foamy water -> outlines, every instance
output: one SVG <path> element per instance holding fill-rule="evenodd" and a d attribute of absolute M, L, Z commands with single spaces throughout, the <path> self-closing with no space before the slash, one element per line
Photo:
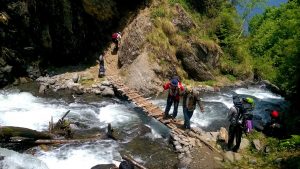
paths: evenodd
<path fill-rule="evenodd" d="M 15 126 L 24 127 L 40 131 L 47 130 L 51 117 L 56 121 L 63 116 L 66 111 L 71 110 L 67 117 L 71 121 L 78 121 L 90 127 L 101 127 L 106 128 L 108 123 L 111 123 L 114 128 L 125 127 L 136 124 L 142 123 L 142 121 L 133 108 L 133 105 L 112 103 L 108 103 L 104 104 L 100 103 L 80 103 L 76 102 L 72 103 L 67 103 L 61 100 L 54 100 L 34 97 L 32 94 L 24 92 L 18 93 L 8 93 L 0 90 L 0 121 L 2 126 Z M 55 148 L 45 152 L 42 150 L 38 149 L 34 157 L 29 156 L 37 161 L 36 163 L 41 162 L 41 164 L 25 165 L 26 159 L 30 160 L 28 156 L 24 156 L 24 158 L 16 153 L 18 155 L 4 161 L 3 168 L 10 169 L 10 166 L 31 166 L 24 168 L 40 169 L 47 168 L 51 169 L 66 168 L 90 168 L 98 164 L 108 164 L 112 162 L 112 160 L 121 160 L 120 155 L 118 151 L 119 143 L 109 140 L 102 140 L 102 141 L 80 144 L 63 145 L 62 147 Z M 151 139 L 161 138 L 160 134 L 156 128 L 149 125 L 151 132 L 147 134 Z"/>

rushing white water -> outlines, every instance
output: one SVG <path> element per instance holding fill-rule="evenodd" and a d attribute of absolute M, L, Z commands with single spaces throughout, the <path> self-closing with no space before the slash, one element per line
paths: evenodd
<path fill-rule="evenodd" d="M 236 93 L 239 94 L 243 95 L 247 95 L 255 97 L 259 99 L 265 100 L 270 99 L 276 99 L 283 100 L 283 98 L 282 97 L 271 92 L 270 91 L 258 88 L 248 87 L 250 88 L 240 88 L 235 90 Z"/>
<path fill-rule="evenodd" d="M 0 161 L 0 168 L 3 169 L 48 169 L 47 165 L 43 162 L 40 160 L 36 158 L 31 155 L 25 154 L 21 154 L 17 152 L 10 150 L 2 148 L 0 148 L 0 156 L 3 156 L 4 158 L 4 159 Z"/>
<path fill-rule="evenodd" d="M 130 127 L 142 123 L 142 119 L 134 109 L 133 104 L 121 104 L 108 102 L 102 103 L 81 103 L 79 102 L 67 103 L 61 100 L 38 98 L 29 93 L 23 92 L 8 92 L 0 91 L 0 125 L 7 126 L 15 126 L 24 127 L 41 131 L 47 129 L 51 116 L 56 121 L 63 116 L 66 111 L 71 110 L 67 117 L 70 121 L 78 121 L 90 128 L 95 127 L 106 128 L 108 123 L 111 123 L 114 128 L 122 128 L 122 130 L 131 129 Z M 72 144 L 52 149 L 46 152 L 38 148 L 35 157 L 43 162 L 40 168 L 32 164 L 32 167 L 26 167 L 24 168 L 42 169 L 47 167 L 51 169 L 64 168 L 79 168 L 88 169 L 98 164 L 108 164 L 112 162 L 112 160 L 121 160 L 119 152 L 119 143 L 109 140 L 98 141 L 98 142 L 79 144 Z M 16 166 L 18 164 L 21 166 L 31 166 L 29 165 L 25 165 L 26 159 L 30 160 L 28 156 L 20 157 L 22 156 L 15 156 L 12 161 L 7 158 L 3 163 L 4 169 L 10 169 L 9 165 Z M 152 139 L 160 138 L 162 137 L 156 127 L 153 127 L 150 120 L 148 127 L 151 127 L 151 132 L 146 135 Z M 45 167 L 42 166 L 43 163 Z"/>
<path fill-rule="evenodd" d="M 36 156 L 47 164 L 49 168 L 54 169 L 61 168 L 88 169 L 98 164 L 111 164 L 113 159 L 116 160 L 121 160 L 121 156 L 117 150 L 118 146 L 114 141 L 108 140 L 103 140 L 95 143 L 86 143 L 79 145 L 65 145 L 57 149 L 48 152 L 40 151 Z"/>

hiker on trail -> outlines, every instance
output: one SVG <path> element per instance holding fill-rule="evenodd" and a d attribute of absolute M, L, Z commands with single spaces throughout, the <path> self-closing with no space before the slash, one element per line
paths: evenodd
<path fill-rule="evenodd" d="M 184 90 L 184 88 L 179 80 L 175 78 L 172 78 L 170 81 L 163 85 L 164 90 L 168 90 L 167 104 L 165 110 L 164 114 L 164 118 L 169 118 L 169 112 L 172 105 L 174 102 L 174 106 L 172 118 L 176 118 L 178 110 L 178 107 L 180 99 L 180 95 Z"/>
<path fill-rule="evenodd" d="M 271 118 L 272 119 L 268 122 L 266 124 L 263 131 L 267 136 L 272 136 L 278 138 L 283 138 L 285 133 L 283 127 L 283 125 L 281 121 L 279 115 L 281 114 L 278 111 L 274 110 L 270 113 Z"/>
<path fill-rule="evenodd" d="M 228 118 L 230 123 L 229 130 L 228 149 L 237 152 L 240 146 L 242 134 L 243 131 L 251 130 L 248 128 L 252 127 L 252 122 L 250 127 L 247 120 L 252 120 L 252 115 L 250 111 L 253 110 L 254 106 L 254 102 L 252 98 L 246 98 L 240 99 L 237 95 L 233 95 L 233 102 L 234 106 L 230 108 L 228 115 Z M 235 137 L 236 143 L 235 145 L 232 149 L 233 143 Z"/>
<path fill-rule="evenodd" d="M 105 76 L 105 69 L 104 62 L 104 58 L 103 54 L 100 54 L 99 59 L 99 70 L 98 77 L 100 78 L 104 76 Z"/>
<path fill-rule="evenodd" d="M 183 94 L 183 100 L 182 104 L 183 108 L 184 122 L 184 128 L 187 129 L 191 129 L 190 124 L 190 120 L 196 107 L 196 103 L 197 103 L 202 113 L 203 111 L 204 113 L 204 108 L 199 96 L 199 92 L 195 89 L 193 89 L 190 87 L 186 87 L 186 88 Z"/>
<path fill-rule="evenodd" d="M 112 40 L 115 45 L 115 49 L 118 50 L 120 46 L 121 38 L 121 32 L 116 32 L 118 33 L 113 33 L 112 36 Z"/>

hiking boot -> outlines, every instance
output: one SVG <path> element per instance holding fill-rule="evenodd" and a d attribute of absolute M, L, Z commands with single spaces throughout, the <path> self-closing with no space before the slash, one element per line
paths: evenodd
<path fill-rule="evenodd" d="M 171 115 L 164 115 L 163 119 L 168 119 L 172 117 Z"/>

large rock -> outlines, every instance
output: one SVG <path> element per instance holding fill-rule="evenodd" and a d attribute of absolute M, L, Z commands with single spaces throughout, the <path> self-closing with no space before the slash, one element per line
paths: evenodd
<path fill-rule="evenodd" d="M 128 28 L 130 30 L 127 30 L 127 34 L 122 37 L 121 43 L 121 47 L 118 52 L 118 57 L 120 66 L 127 65 L 131 64 L 142 52 L 143 48 L 142 48 L 145 43 L 146 39 L 147 32 L 151 31 L 152 26 L 151 22 L 148 17 L 138 16 L 130 25 Z"/>
<path fill-rule="evenodd" d="M 191 78 L 202 81 L 209 80 L 214 80 L 215 78 L 213 74 L 211 72 L 219 66 L 219 59 L 222 54 L 222 52 L 219 46 L 213 43 L 204 42 L 200 41 L 196 41 L 191 43 L 191 47 L 190 49 L 186 48 L 179 48 L 176 54 L 177 58 L 181 60 L 182 61 L 182 65 L 185 70 Z"/>

